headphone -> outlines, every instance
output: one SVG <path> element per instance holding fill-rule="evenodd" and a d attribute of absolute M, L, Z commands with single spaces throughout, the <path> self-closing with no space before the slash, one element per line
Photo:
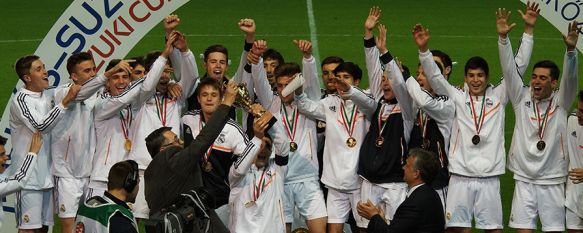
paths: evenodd
<path fill-rule="evenodd" d="M 131 193 L 134 189 L 138 183 L 138 178 L 139 174 L 138 165 L 136 161 L 132 160 L 127 160 L 123 162 L 125 162 L 129 163 L 132 168 L 132 169 L 127 175 L 124 181 L 123 188 L 129 193 Z"/>

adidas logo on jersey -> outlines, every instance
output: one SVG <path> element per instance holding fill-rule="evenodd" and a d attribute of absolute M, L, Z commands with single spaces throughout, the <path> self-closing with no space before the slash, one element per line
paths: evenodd
<path fill-rule="evenodd" d="M 334 112 L 336 112 L 336 107 L 334 106 L 330 106 L 329 109 Z"/>
<path fill-rule="evenodd" d="M 571 136 L 574 136 L 572 137 L 577 138 L 576 130 L 575 132 L 574 130 L 571 134 Z"/>
<path fill-rule="evenodd" d="M 531 106 L 531 101 L 526 101 L 525 104 L 526 107 L 530 108 Z"/>

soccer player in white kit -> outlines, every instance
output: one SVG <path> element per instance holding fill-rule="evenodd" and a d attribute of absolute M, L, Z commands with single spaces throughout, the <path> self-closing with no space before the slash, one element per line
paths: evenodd
<path fill-rule="evenodd" d="M 513 136 L 508 158 L 508 167 L 514 174 L 515 186 L 509 225 L 519 232 L 532 232 L 536 229 L 537 215 L 541 222 L 543 232 L 564 232 L 565 207 L 564 184 L 567 178 L 567 172 L 568 161 L 565 153 L 566 141 L 566 124 L 565 120 L 568 116 L 568 111 L 576 95 L 577 87 L 577 58 L 576 45 L 578 37 L 578 27 L 576 22 L 570 24 L 568 33 L 564 40 L 567 50 L 564 57 L 563 74 L 559 90 L 553 91 L 557 87 L 559 76 L 559 69 L 555 63 L 547 60 L 538 62 L 534 65 L 529 87 L 523 84 L 522 77 L 517 71 L 508 35 L 514 24 L 508 25 L 508 12 L 504 9 L 497 9 L 497 26 L 499 37 L 499 46 L 500 60 L 504 74 L 508 96 L 512 103 L 516 118 Z M 534 3 L 528 3 L 526 14 L 522 14 L 524 18 L 530 19 L 525 21 L 528 27 L 533 27 L 538 15 L 538 5 Z"/>
<path fill-rule="evenodd" d="M 493 87 L 489 82 L 489 70 L 487 62 L 482 57 L 472 57 L 465 63 L 464 89 L 459 89 L 449 84 L 447 80 L 441 76 L 429 77 L 429 82 L 436 94 L 448 96 L 454 103 L 456 108 L 450 139 L 449 154 L 449 170 L 451 175 L 446 202 L 446 227 L 453 232 L 470 232 L 472 218 L 475 218 L 476 228 L 483 229 L 487 232 L 500 232 L 503 227 L 499 176 L 505 173 L 504 126 L 505 106 L 508 101 L 505 82 Z M 527 35 L 523 35 L 523 40 L 516 58 L 516 63 L 512 63 L 521 75 L 526 69 L 532 48 L 532 42 Z M 424 40 L 415 42 L 419 44 L 425 43 L 430 38 L 426 29 L 419 25 L 414 28 L 415 40 Z"/>
<path fill-rule="evenodd" d="M 294 209 L 297 208 L 301 216 L 307 220 L 307 225 L 310 232 L 326 232 L 326 208 L 323 194 L 320 188 L 318 175 L 316 121 L 300 112 L 294 97 L 294 92 L 284 97 L 281 93 L 294 78 L 301 73 L 306 77 L 306 94 L 310 100 L 320 100 L 320 85 L 317 77 L 315 60 L 311 52 L 311 42 L 304 40 L 293 40 L 303 55 L 302 63 L 303 67 L 303 73 L 298 64 L 292 63 L 279 64 L 274 73 L 277 92 L 273 92 L 269 83 L 261 54 L 267 49 L 266 41 L 256 41 L 249 55 L 249 61 L 252 65 L 252 76 L 256 94 L 261 105 L 266 107 L 278 121 L 282 122 L 287 136 L 290 142 L 289 146 L 290 153 L 294 156 L 290 157 L 284 188 L 284 212 L 287 232 L 291 232 Z"/>
<path fill-rule="evenodd" d="M 112 69 L 117 72 L 109 78 L 106 84 L 105 92 L 99 95 L 94 107 L 94 122 L 96 133 L 96 151 L 93 160 L 93 169 L 90 180 L 88 197 L 97 196 L 102 196 L 107 189 L 107 178 L 108 172 L 112 165 L 127 158 L 132 147 L 131 125 L 134 119 L 133 114 L 132 105 L 139 105 L 152 97 L 159 80 L 166 64 L 168 57 L 173 49 L 172 45 L 178 37 L 179 33 L 175 33 L 167 40 L 165 48 L 145 77 L 130 84 L 130 79 L 129 74 L 131 70 L 127 61 L 120 61 Z"/>
<path fill-rule="evenodd" d="M 284 131 L 282 122 L 275 122 L 268 133 L 264 133 L 267 128 L 272 117 L 271 113 L 267 112 L 262 117 L 255 120 L 253 125 L 254 129 L 254 141 L 261 139 L 260 150 L 255 153 L 240 157 L 231 167 L 229 173 L 229 184 L 231 188 L 229 200 L 230 213 L 229 220 L 229 231 L 234 232 L 285 233 L 285 226 L 282 201 L 284 189 L 284 181 L 287 171 L 289 148 L 289 140 Z"/>
<path fill-rule="evenodd" d="M 329 95 L 325 98 L 317 101 L 310 100 L 305 93 L 301 93 L 301 87 L 296 93 L 296 102 L 300 113 L 318 120 L 326 121 L 325 141 L 323 174 L 321 180 L 328 188 L 327 204 L 328 222 L 328 232 L 342 232 L 344 222 L 348 219 L 348 215 L 351 209 L 355 218 L 358 218 L 356 207 L 360 197 L 360 188 L 362 181 L 357 172 L 359 151 L 370 124 L 369 117 L 364 112 L 370 113 L 374 112 L 374 108 L 370 109 L 362 109 L 349 99 L 352 94 L 363 91 L 355 87 L 359 84 L 362 77 L 362 70 L 355 64 L 351 62 L 343 62 L 334 70 L 335 76 L 342 79 L 353 87 L 346 92 Z M 375 102 L 371 96 L 367 95 L 365 101 Z"/>
<path fill-rule="evenodd" d="M 5 196 L 15 192 L 21 189 L 25 186 L 32 174 L 34 170 L 36 163 L 38 155 L 37 155 L 42 145 L 42 135 L 39 131 L 33 134 L 33 136 L 29 151 L 24 159 L 22 164 L 18 165 L 14 165 L 14 167 L 18 172 L 14 175 L 0 180 L 0 199 L 3 199 Z M 4 146 L 8 140 L 0 135 L 0 175 L 6 171 L 4 166 L 7 160 L 9 159 Z M 0 229 L 2 226 L 4 213 L 2 207 L 2 201 L 0 201 Z"/>
<path fill-rule="evenodd" d="M 566 210 L 566 227 L 569 233 L 583 233 L 583 184 L 581 184 L 583 181 L 583 91 L 579 91 L 576 112 L 568 117 L 567 126 L 567 145 L 569 157 L 569 178 L 566 185 L 566 200 L 565 204 Z"/>

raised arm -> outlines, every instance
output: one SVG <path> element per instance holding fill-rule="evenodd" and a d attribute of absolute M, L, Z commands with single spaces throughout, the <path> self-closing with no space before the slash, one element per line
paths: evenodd
<path fill-rule="evenodd" d="M 188 47 L 186 39 L 183 34 L 179 34 L 174 46 L 180 53 L 180 55 L 176 61 L 172 55 L 170 57 L 172 64 L 180 63 L 179 71 L 181 78 L 178 82 L 178 85 L 180 85 L 182 90 L 182 95 L 179 97 L 185 100 L 193 94 L 194 90 L 195 84 L 198 78 L 198 69 L 196 65 L 196 61 L 194 56 L 192 52 Z"/>
<path fill-rule="evenodd" d="M 364 24 L 365 31 L 364 34 L 364 45 L 365 59 L 369 81 L 369 86 L 371 93 L 375 99 L 379 99 L 382 97 L 383 93 L 381 86 L 383 72 L 381 63 L 378 57 L 387 52 L 385 45 L 385 51 L 380 51 L 376 43 L 372 30 L 378 25 L 379 19 L 381 15 L 381 11 L 379 7 L 374 6 L 369 10 L 369 14 Z M 383 36 L 383 32 L 379 32 L 379 37 Z"/>
<path fill-rule="evenodd" d="M 344 99 L 349 99 L 353 101 L 355 105 L 359 107 L 360 111 L 364 113 L 367 118 L 371 118 L 376 110 L 377 104 L 375 100 L 372 96 L 365 93 L 361 90 L 357 88 L 352 86 L 343 80 L 337 77 L 331 78 L 336 82 L 336 86 L 339 93 Z"/>
<path fill-rule="evenodd" d="M 562 79 L 560 83 L 560 87 L 558 95 L 559 97 L 558 104 L 568 110 L 576 97 L 576 93 L 578 88 L 578 68 L 577 53 L 576 46 L 579 32 L 582 28 L 578 28 L 578 22 L 574 21 L 573 23 L 569 24 L 569 28 L 567 36 L 563 38 L 567 48 L 564 58 Z"/>
<path fill-rule="evenodd" d="M 163 26 L 165 33 L 165 37 L 166 39 L 170 38 L 171 33 L 174 32 L 180 23 L 181 22 L 180 18 L 176 15 L 167 15 L 163 20 Z M 169 59 L 172 61 L 172 65 L 174 69 L 180 71 L 181 69 L 182 63 L 180 57 L 181 59 L 181 52 L 177 49 L 173 49 L 171 53 Z M 181 72 L 176 72 L 174 73 L 175 79 L 176 81 L 180 81 L 182 79 L 182 75 Z M 197 78 L 199 76 L 198 71 L 194 74 Z"/>
<path fill-rule="evenodd" d="M 453 118 L 455 111 L 455 107 L 452 102 L 447 100 L 448 98 L 447 96 L 435 97 L 431 96 L 427 91 L 423 90 L 417 81 L 413 78 L 409 78 L 406 82 L 407 89 L 412 99 L 416 104 L 420 108 L 428 114 L 431 118 L 440 123 L 448 122 Z"/>
<path fill-rule="evenodd" d="M 263 60 L 260 55 L 267 49 L 267 42 L 263 40 L 259 40 L 254 43 L 253 47 L 247 57 L 248 57 L 247 61 L 251 64 L 252 68 L 251 74 L 253 83 L 253 87 L 255 88 L 255 92 L 259 101 L 259 103 L 267 109 L 270 109 L 272 102 L 278 96 L 275 96 L 268 81 L 267 77 L 266 72 L 263 65 Z"/>
<path fill-rule="evenodd" d="M 304 76 L 306 83 L 304 84 L 305 92 L 310 99 L 315 100 L 319 100 L 321 97 L 320 84 L 320 80 L 317 76 L 317 70 L 316 61 L 312 54 L 312 42 L 305 40 L 293 40 L 293 42 L 303 54 L 302 63 L 303 68 L 302 73 L 303 77 Z"/>
<path fill-rule="evenodd" d="M 238 24 L 240 30 L 245 33 L 245 40 L 244 49 L 241 55 L 239 65 L 235 74 L 233 77 L 236 83 L 240 83 L 244 82 L 245 68 L 247 64 L 247 56 L 251 49 L 255 40 L 256 25 L 253 19 L 241 19 Z M 249 94 L 253 93 L 253 89 L 249 89 Z"/>
<path fill-rule="evenodd" d="M 34 170 L 39 151 L 42 145 L 42 134 L 38 131 L 33 134 L 31 142 L 30 149 L 19 168 L 17 173 L 12 176 L 0 180 L 0 196 L 5 196 L 12 193 L 17 191 L 23 188 L 26 184 Z M 0 155 L 1 156 L 5 155 Z"/>
<path fill-rule="evenodd" d="M 388 65 L 386 68 L 385 73 L 388 78 L 390 82 L 391 88 L 398 102 L 401 109 L 401 113 L 404 121 L 407 122 L 412 122 L 415 117 L 415 110 L 413 109 L 411 96 L 409 95 L 403 74 L 400 68 L 397 64 L 394 58 Z"/>
<path fill-rule="evenodd" d="M 521 76 L 524 76 L 530 60 L 533 48 L 533 33 L 535 24 L 540 12 L 539 5 L 532 2 L 527 2 L 525 13 L 520 10 L 518 10 L 522 18 L 525 23 L 524 32 L 521 41 L 518 52 L 515 58 L 518 71 Z"/>
<path fill-rule="evenodd" d="M 298 111 L 299 109 L 300 113 L 304 114 L 310 118 L 317 120 L 324 121 L 326 121 L 325 111 L 325 107 L 324 103 L 325 99 L 316 101 L 309 99 L 305 93 L 301 93 L 301 95 L 296 89 L 296 94 L 295 99 L 298 106 Z"/>

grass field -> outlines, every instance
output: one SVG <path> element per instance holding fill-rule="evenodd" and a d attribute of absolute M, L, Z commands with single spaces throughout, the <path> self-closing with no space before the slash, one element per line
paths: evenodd
<path fill-rule="evenodd" d="M 501 74 L 497 48 L 497 39 L 494 13 L 496 8 L 503 7 L 513 10 L 511 21 L 519 24 L 510 35 L 515 48 L 523 28 L 521 20 L 516 10 L 525 8 L 519 0 L 495 0 L 485 1 L 471 0 L 461 1 L 457 0 L 379 1 L 362 0 L 358 1 L 314 0 L 312 9 L 315 17 L 311 31 L 306 1 L 290 0 L 264 0 L 248 1 L 226 0 L 217 1 L 200 0 L 190 2 L 176 12 L 182 18 L 182 24 L 179 29 L 187 35 L 190 48 L 196 54 L 200 54 L 210 44 L 224 44 L 230 51 L 230 58 L 233 62 L 229 74 L 234 74 L 242 47 L 244 37 L 235 24 L 241 18 L 254 18 L 257 24 L 257 39 L 267 39 L 269 47 L 275 48 L 283 54 L 287 61 L 300 61 L 301 53 L 291 44 L 293 39 L 317 39 L 319 59 L 331 55 L 337 55 L 365 67 L 362 37 L 364 21 L 371 6 L 379 5 L 383 11 L 381 22 L 388 26 L 388 48 L 408 66 L 414 68 L 418 62 L 416 47 L 411 38 L 411 28 L 416 22 L 421 22 L 431 30 L 432 37 L 430 47 L 446 51 L 458 65 L 454 66 L 451 82 L 456 85 L 463 82 L 463 65 L 470 56 L 480 55 L 490 62 L 491 82 L 497 83 Z M 17 57 L 34 52 L 45 34 L 70 3 L 62 0 L 39 1 L 2 0 L 0 6 L 0 109 L 4 109 L 17 79 L 12 67 Z M 564 46 L 559 32 L 541 17 L 537 23 L 535 31 L 535 45 L 531 65 L 537 60 L 550 59 L 561 65 L 564 52 Z M 162 29 L 159 24 L 130 52 L 129 56 L 141 55 L 151 50 L 162 48 Z M 510 171 L 501 178 L 502 199 L 504 210 L 504 222 L 507 224 L 513 190 L 513 182 Z M 505 136 L 507 149 L 509 146 L 515 119 L 512 110 L 508 107 L 507 112 Z M 510 230 L 506 227 L 505 232 Z"/>

